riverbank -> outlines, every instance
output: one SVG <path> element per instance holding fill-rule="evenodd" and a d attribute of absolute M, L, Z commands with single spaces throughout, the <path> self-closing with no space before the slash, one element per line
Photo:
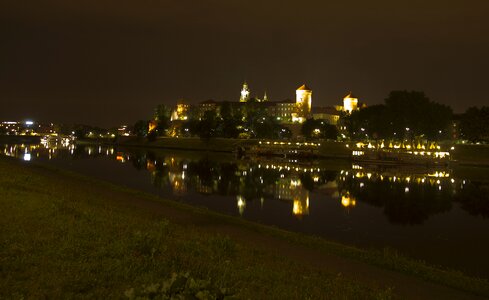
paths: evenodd
<path fill-rule="evenodd" d="M 234 151 L 239 147 L 249 147 L 258 144 L 259 140 L 228 139 L 220 138 L 205 140 L 198 138 L 172 138 L 160 137 L 154 141 L 149 141 L 146 139 L 140 139 L 133 137 L 120 139 L 117 145 L 121 146 L 170 149 L 175 150 L 208 151 L 206 152 L 225 152 L 230 153 Z M 489 145 L 467 145 L 457 144 L 451 154 L 454 165 L 471 166 L 489 166 Z M 320 158 L 330 158 L 351 159 L 351 149 L 345 146 L 349 143 L 330 141 L 321 141 L 318 150 L 318 154 Z M 446 147 L 450 148 L 451 144 L 445 141 Z"/>
<path fill-rule="evenodd" d="M 20 135 L 0 135 L 0 144 L 36 144 L 40 143 L 42 137 L 38 136 Z"/>
<path fill-rule="evenodd" d="M 149 141 L 146 139 L 139 139 L 135 138 L 123 139 L 119 141 L 118 145 L 123 146 L 154 148 L 161 148 L 177 150 L 205 151 L 212 152 L 226 152 L 230 153 L 236 151 L 238 147 L 250 147 L 258 144 L 260 140 L 256 139 L 235 139 L 215 138 L 207 140 L 198 138 L 172 138 L 160 137 L 154 141 Z M 347 159 L 351 157 L 351 151 L 346 147 L 346 143 L 330 141 L 321 141 L 321 146 L 318 147 L 320 157 L 325 158 L 343 158 Z"/>
<path fill-rule="evenodd" d="M 216 287 L 230 288 L 229 293 L 242 298 L 388 298 L 395 295 L 405 298 L 471 299 L 475 294 L 489 295 L 488 281 L 471 278 L 456 272 L 445 271 L 402 257 L 391 251 L 378 252 L 366 251 L 260 225 L 129 190 L 67 172 L 40 165 L 26 165 L 14 160 L 1 157 L 0 162 L 0 204 L 3 215 L 1 219 L 0 276 L 5 279 L 0 284 L 0 298 L 66 298 L 82 296 L 90 298 L 123 297 L 125 291 L 143 292 L 140 286 L 163 282 L 174 272 L 189 273 L 189 277 L 211 281 L 202 284 L 205 293 Z"/>

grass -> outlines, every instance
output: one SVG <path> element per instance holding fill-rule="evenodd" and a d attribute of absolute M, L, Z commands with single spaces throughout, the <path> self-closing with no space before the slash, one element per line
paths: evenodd
<path fill-rule="evenodd" d="M 227 294 L 235 298 L 254 299 L 260 298 L 291 299 L 306 299 L 329 298 L 333 299 L 362 298 L 382 299 L 391 297 L 390 290 L 370 288 L 332 273 L 316 270 L 274 252 L 259 250 L 226 236 L 203 231 L 193 225 L 182 225 L 168 220 L 147 210 L 138 210 L 125 204 L 117 205 L 117 198 L 110 202 L 94 185 L 90 188 L 76 186 L 78 178 L 66 180 L 69 175 L 62 177 L 54 171 L 47 176 L 39 176 L 37 172 L 2 159 L 0 163 L 0 229 L 0 298 L 12 299 L 75 298 L 122 298 L 126 296 L 164 296 L 167 291 L 160 288 L 172 280 L 172 274 L 189 277 L 193 282 L 201 282 L 200 296 L 211 295 L 214 290 L 224 288 Z M 175 292 L 190 293 L 196 288 L 189 283 Z M 108 194 L 118 195 L 119 191 L 107 185 L 103 187 Z"/>

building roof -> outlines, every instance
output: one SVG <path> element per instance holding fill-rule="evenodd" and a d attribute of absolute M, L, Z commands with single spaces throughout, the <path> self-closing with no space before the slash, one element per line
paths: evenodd
<path fill-rule="evenodd" d="M 293 104 L 297 101 L 289 99 L 285 99 L 285 100 L 275 102 L 278 103 L 282 103 Z"/>
<path fill-rule="evenodd" d="M 336 108 L 332 107 L 312 107 L 312 113 L 315 114 L 325 114 L 336 115 L 340 115 L 340 113 Z"/>
<path fill-rule="evenodd" d="M 217 104 L 217 102 L 211 99 L 208 100 L 200 102 L 200 104 Z"/>
<path fill-rule="evenodd" d="M 297 89 L 298 90 L 302 90 L 313 91 L 305 84 L 302 85 L 302 86 Z"/>

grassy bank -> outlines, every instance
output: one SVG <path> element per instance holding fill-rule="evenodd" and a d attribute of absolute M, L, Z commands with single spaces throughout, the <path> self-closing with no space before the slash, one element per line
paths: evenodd
<path fill-rule="evenodd" d="M 27 166 L 8 158 L 0 158 L 0 211 L 2 211 L 0 241 L 0 298 L 68 298 L 75 297 L 98 298 L 117 298 L 134 295 L 149 295 L 156 293 L 188 292 L 206 294 L 226 293 L 239 298 L 288 298 L 295 299 L 342 298 L 388 298 L 396 294 L 408 299 L 412 291 L 421 298 L 448 297 L 463 298 L 462 290 L 482 295 L 489 295 L 489 285 L 487 281 L 469 277 L 457 272 L 442 270 L 401 256 L 391 251 L 367 251 L 252 223 L 174 202 L 161 200 L 155 197 L 42 166 Z M 427 283 L 423 280 L 453 287 L 457 290 Z M 171 279 L 172 273 L 183 274 Z"/>

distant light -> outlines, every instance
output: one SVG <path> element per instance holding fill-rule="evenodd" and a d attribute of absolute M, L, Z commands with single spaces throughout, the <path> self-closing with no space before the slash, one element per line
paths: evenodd
<path fill-rule="evenodd" d="M 26 120 L 25 125 L 29 126 L 34 124 L 34 122 L 32 121 L 27 121 Z"/>
<path fill-rule="evenodd" d="M 409 187 L 405 187 L 405 193 L 408 193 L 410 191 Z"/>
<path fill-rule="evenodd" d="M 31 154 L 29 153 L 25 153 L 23 159 L 25 161 L 30 161 L 31 159 Z"/>

